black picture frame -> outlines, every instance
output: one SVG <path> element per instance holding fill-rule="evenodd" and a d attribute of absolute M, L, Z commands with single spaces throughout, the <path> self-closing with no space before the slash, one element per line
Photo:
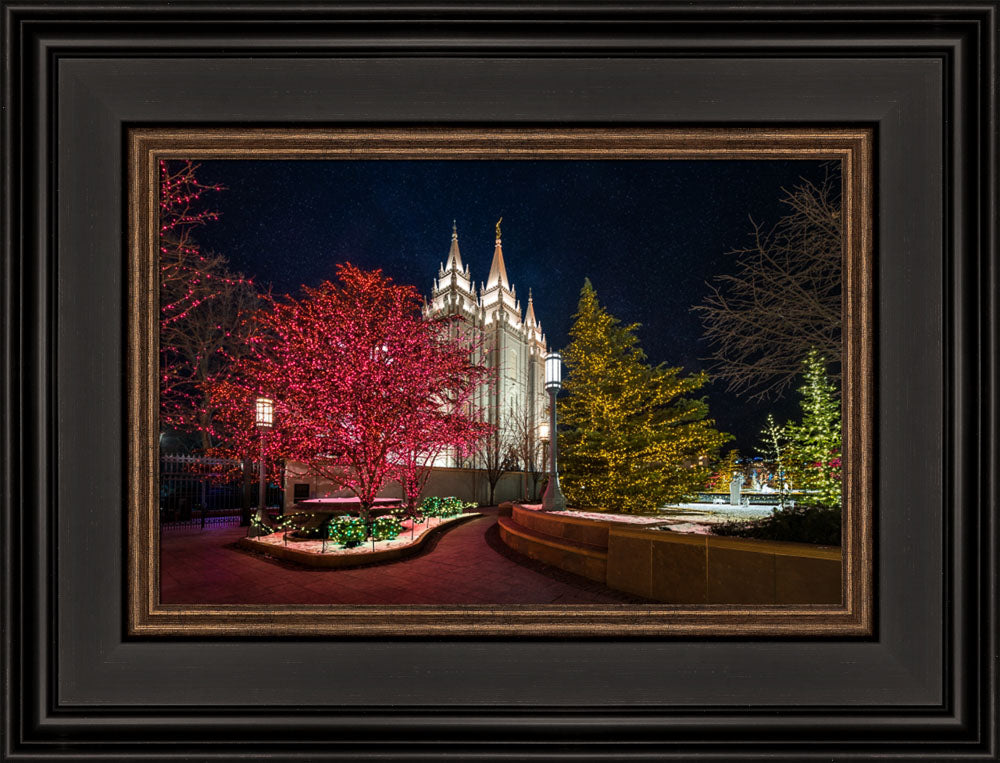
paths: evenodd
<path fill-rule="evenodd" d="M 766 3 L 518 4 L 69 2 L 3 3 L 4 129 L 3 258 L 3 754 L 9 759 L 238 759 L 252 754 L 277 760 L 454 759 L 863 759 L 891 755 L 908 759 L 996 760 L 997 750 L 997 217 L 997 3 Z M 871 126 L 876 134 L 875 337 L 876 607 L 875 636 L 855 639 L 689 638 L 560 640 L 211 639 L 191 640 L 126 638 L 124 626 L 124 387 L 125 128 L 137 125 L 531 125 Z"/>

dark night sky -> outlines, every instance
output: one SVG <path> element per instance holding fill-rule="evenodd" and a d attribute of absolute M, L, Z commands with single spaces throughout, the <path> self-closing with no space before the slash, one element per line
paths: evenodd
<path fill-rule="evenodd" d="M 821 179 L 819 162 L 795 161 L 272 161 L 202 161 L 198 179 L 227 186 L 211 199 L 222 217 L 196 233 L 203 249 L 227 255 L 233 268 L 282 293 L 296 293 L 301 284 L 314 285 L 333 276 L 336 263 L 350 261 L 362 268 L 381 268 L 397 281 L 414 284 L 426 295 L 448 251 L 453 218 L 457 220 L 461 253 L 476 283 L 486 280 L 493 252 L 494 222 L 502 215 L 503 247 L 508 274 L 524 307 L 531 286 L 537 313 L 552 349 L 564 348 L 584 277 L 589 277 L 602 304 L 625 323 L 638 322 L 640 343 L 651 360 L 698 371 L 707 352 L 698 316 L 689 309 L 706 295 L 706 280 L 734 269 L 734 258 L 725 253 L 748 242 L 749 216 L 770 225 L 785 213 L 778 199 L 801 178 Z M 721 429 L 733 433 L 743 455 L 752 454 L 767 412 L 774 411 L 779 421 L 798 412 L 794 392 L 782 401 L 758 404 L 727 394 L 720 384 L 705 387 L 712 414 Z"/>

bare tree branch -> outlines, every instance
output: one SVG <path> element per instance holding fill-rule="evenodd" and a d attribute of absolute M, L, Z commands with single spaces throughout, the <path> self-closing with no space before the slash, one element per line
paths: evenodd
<path fill-rule="evenodd" d="M 535 421 L 530 407 L 526 405 L 519 409 L 511 405 L 508 421 L 511 431 L 513 453 L 517 460 L 520 469 L 530 481 L 530 490 L 525 484 L 525 499 L 535 498 L 538 492 L 538 484 L 544 469 L 544 445 L 539 428 L 540 422 Z"/>
<path fill-rule="evenodd" d="M 813 347 L 826 357 L 838 360 L 841 352 L 843 231 L 841 203 L 841 177 L 838 165 L 829 164 L 824 178 L 818 185 L 807 180 L 785 192 L 782 202 L 791 211 L 768 230 L 751 219 L 751 246 L 730 251 L 736 258 L 736 273 L 721 275 L 708 285 L 709 293 L 702 304 L 691 308 L 700 313 L 706 339 L 711 343 L 712 353 L 707 359 L 714 378 L 725 382 L 727 390 L 759 400 L 780 396 L 801 371 L 803 359 Z M 839 364 L 834 364 L 832 375 L 839 380 Z"/>
<path fill-rule="evenodd" d="M 499 426 L 480 440 L 474 451 L 474 460 L 477 467 L 485 472 L 490 490 L 488 504 L 493 505 L 495 501 L 495 491 L 498 484 L 503 475 L 517 468 L 516 435 L 511 428 Z"/>

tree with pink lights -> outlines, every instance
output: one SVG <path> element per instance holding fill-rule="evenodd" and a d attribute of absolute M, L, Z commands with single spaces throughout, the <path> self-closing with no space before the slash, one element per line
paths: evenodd
<path fill-rule="evenodd" d="M 470 454 L 477 443 L 488 435 L 491 427 L 459 413 L 465 408 L 465 403 L 474 391 L 474 385 L 463 385 L 462 388 L 450 390 L 447 401 L 436 410 L 431 410 L 431 405 L 412 418 L 401 432 L 405 443 L 401 450 L 393 455 L 395 480 L 402 487 L 409 515 L 416 516 L 416 504 L 425 486 L 435 459 L 450 448 L 457 450 L 461 456 Z"/>
<path fill-rule="evenodd" d="M 258 440 L 251 422 L 253 398 L 263 393 L 275 400 L 275 426 L 264 443 L 270 456 L 300 462 L 309 474 L 357 495 L 366 518 L 377 494 L 390 480 L 399 479 L 414 502 L 434 456 L 446 448 L 469 448 L 489 430 L 469 417 L 466 404 L 479 386 L 488 380 L 488 369 L 469 360 L 476 354 L 467 340 L 449 338 L 445 324 L 421 319 L 419 294 L 414 287 L 396 284 L 379 271 L 365 271 L 347 263 L 337 267 L 337 283 L 325 282 L 315 288 L 303 287 L 304 297 L 274 300 L 257 315 L 257 330 L 249 342 L 252 351 L 233 376 L 213 386 L 213 401 L 231 442 Z"/>
<path fill-rule="evenodd" d="M 159 220 L 161 421 L 175 430 L 198 433 L 203 451 L 208 452 L 218 441 L 213 439 L 213 409 L 207 393 L 208 385 L 225 377 L 245 350 L 253 324 L 251 317 L 259 306 L 259 297 L 251 280 L 230 271 L 226 258 L 221 255 L 203 253 L 193 237 L 197 229 L 218 218 L 218 214 L 207 206 L 205 196 L 223 190 L 222 186 L 202 183 L 197 176 L 198 165 L 188 161 L 176 162 L 160 161 Z"/>

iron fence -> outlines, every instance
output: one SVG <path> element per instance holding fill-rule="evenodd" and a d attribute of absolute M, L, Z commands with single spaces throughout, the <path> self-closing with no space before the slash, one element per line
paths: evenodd
<path fill-rule="evenodd" d="M 161 528 L 240 524 L 241 520 L 258 501 L 258 487 L 256 471 L 251 467 L 245 474 L 243 462 L 234 460 L 170 454 L 160 457 L 159 502 Z M 267 484 L 265 498 L 268 506 L 283 506 L 283 491 L 280 485 Z"/>

